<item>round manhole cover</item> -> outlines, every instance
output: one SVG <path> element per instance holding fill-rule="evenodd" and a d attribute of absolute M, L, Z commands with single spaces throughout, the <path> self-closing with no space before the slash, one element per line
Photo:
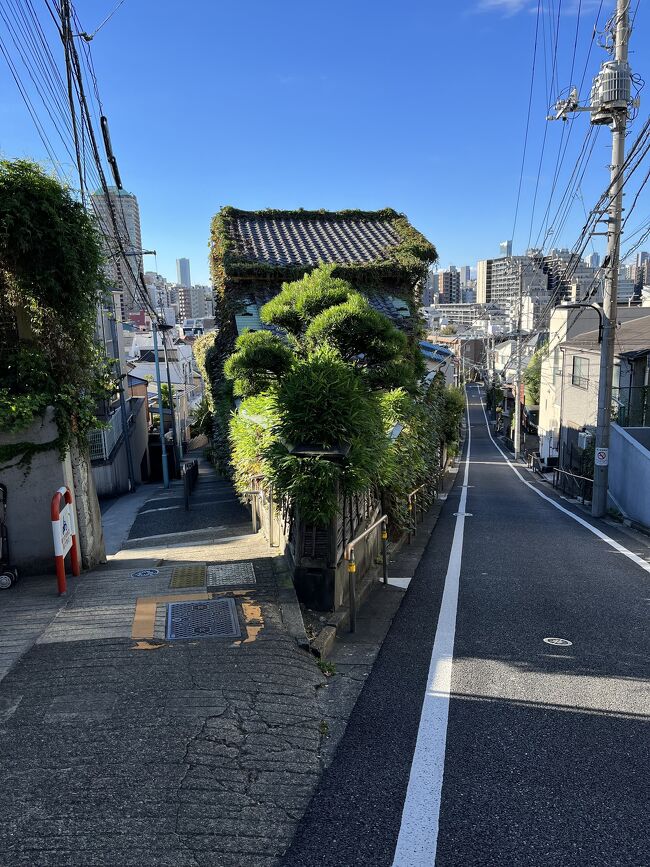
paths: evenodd
<path fill-rule="evenodd" d="M 547 644 L 557 646 L 572 646 L 572 642 L 566 639 L 555 637 L 547 637 L 542 640 Z"/>
<path fill-rule="evenodd" d="M 130 575 L 131 578 L 138 578 L 153 577 L 159 575 L 159 569 L 144 569 L 133 571 Z"/>

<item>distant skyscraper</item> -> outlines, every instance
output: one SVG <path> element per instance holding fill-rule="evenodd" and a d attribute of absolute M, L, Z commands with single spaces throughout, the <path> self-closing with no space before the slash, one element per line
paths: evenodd
<path fill-rule="evenodd" d="M 499 246 L 500 250 L 500 257 L 512 257 L 512 240 L 507 240 L 502 242 L 501 242 Z"/>
<path fill-rule="evenodd" d="M 115 187 L 109 187 L 108 199 L 101 189 L 90 196 L 91 204 L 103 237 L 106 260 L 104 271 L 110 286 L 118 290 L 121 294 L 122 306 L 125 313 L 141 309 L 139 276 L 143 271 L 141 230 L 139 208 L 136 196 L 124 190 L 119 190 Z M 122 250 L 129 254 L 126 262 Z M 113 215 L 118 229 L 116 233 Z"/>
<path fill-rule="evenodd" d="M 459 270 L 460 280 L 460 286 L 464 287 L 470 282 L 471 276 L 470 266 L 462 265 Z"/>
<path fill-rule="evenodd" d="M 176 260 L 177 272 L 177 281 L 179 285 L 185 288 L 191 288 L 190 267 L 190 261 L 186 258 L 181 258 Z"/>
<path fill-rule="evenodd" d="M 600 264 L 600 256 L 597 252 L 593 252 L 585 258 L 585 263 L 590 267 L 594 268 L 598 268 Z"/>

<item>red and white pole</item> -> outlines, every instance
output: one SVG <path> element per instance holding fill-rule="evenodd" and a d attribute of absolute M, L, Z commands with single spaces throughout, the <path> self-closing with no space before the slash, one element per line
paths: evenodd
<path fill-rule="evenodd" d="M 67 590 L 65 567 L 65 557 L 68 551 L 71 551 L 71 558 L 72 572 L 75 577 L 80 575 L 80 567 L 76 540 L 75 519 L 72 495 L 69 489 L 67 486 L 58 489 L 54 495 L 51 504 L 51 517 L 55 556 L 57 584 L 59 595 L 64 595 Z M 62 498 L 65 503 L 63 516 L 61 512 L 61 502 Z"/>

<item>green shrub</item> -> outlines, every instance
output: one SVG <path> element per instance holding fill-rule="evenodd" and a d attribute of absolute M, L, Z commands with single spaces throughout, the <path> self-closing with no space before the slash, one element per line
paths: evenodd
<path fill-rule="evenodd" d="M 280 379 L 291 367 L 293 360 L 293 353 L 277 336 L 268 331 L 247 331 L 237 338 L 235 351 L 225 363 L 224 370 L 225 376 L 234 381 L 234 394 L 245 397 L 265 392 Z"/>

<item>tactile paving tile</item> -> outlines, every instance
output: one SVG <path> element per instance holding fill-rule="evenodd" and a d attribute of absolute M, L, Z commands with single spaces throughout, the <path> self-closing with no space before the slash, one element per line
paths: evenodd
<path fill-rule="evenodd" d="M 172 578 L 170 584 L 170 589 L 180 589 L 196 587 L 204 587 L 206 579 L 206 564 L 191 564 L 193 565 L 175 567 L 172 573 Z"/>
<path fill-rule="evenodd" d="M 210 637 L 237 638 L 241 637 L 234 598 L 222 598 L 204 601 L 169 603 L 168 607 L 166 636 L 168 640 L 208 638 Z"/>
<path fill-rule="evenodd" d="M 207 566 L 207 585 L 208 589 L 229 585 L 252 585 L 256 584 L 255 574 L 253 564 L 249 562 L 242 563 L 209 565 Z"/>

